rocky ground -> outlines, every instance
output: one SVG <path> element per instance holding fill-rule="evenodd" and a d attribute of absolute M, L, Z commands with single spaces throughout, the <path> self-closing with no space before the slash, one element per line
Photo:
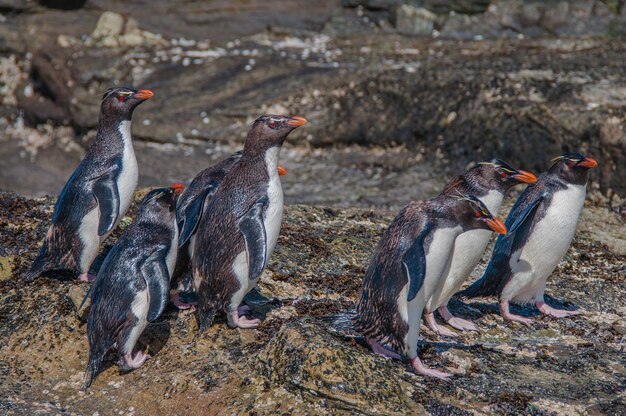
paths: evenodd
<path fill-rule="evenodd" d="M 375 356 L 357 339 L 345 338 L 329 331 L 321 317 L 349 308 L 356 298 L 369 257 L 393 214 L 389 211 L 288 206 L 278 246 L 254 296 L 248 299 L 256 315 L 266 318 L 258 330 L 230 330 L 223 319 L 199 337 L 194 312 L 168 308 L 158 322 L 150 325 L 140 341 L 154 358 L 134 372 L 121 375 L 114 364 L 104 370 L 87 393 L 79 391 L 87 358 L 86 309 L 77 310 L 89 285 L 45 279 L 26 284 L 20 277 L 29 265 L 46 230 L 54 201 L 50 198 L 31 200 L 4 192 L 0 196 L 0 239 L 5 242 L 0 257 L 0 413 L 12 415 L 53 414 L 251 414 L 429 414 L 440 415 L 498 414 L 616 415 L 626 412 L 624 391 L 626 316 L 626 226 L 620 216 L 594 204 L 585 207 L 574 244 L 549 281 L 548 292 L 554 305 L 585 310 L 581 317 L 559 320 L 539 317 L 532 309 L 517 308 L 516 312 L 537 317 L 530 327 L 502 322 L 493 299 L 470 302 L 453 301 L 452 311 L 476 320 L 482 332 L 441 339 L 424 329 L 420 352 L 426 364 L 457 374 L 449 383 L 414 375 L 406 364 Z M 107 242 L 106 253 L 118 232 Z M 478 276 L 485 262 L 473 273 Z"/>

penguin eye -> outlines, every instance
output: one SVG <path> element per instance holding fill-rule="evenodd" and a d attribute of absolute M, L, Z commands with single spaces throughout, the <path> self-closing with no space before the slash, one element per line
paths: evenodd
<path fill-rule="evenodd" d="M 502 172 L 500 176 L 503 178 L 506 178 L 507 177 L 507 173 L 503 172 Z"/>
<path fill-rule="evenodd" d="M 574 162 L 570 161 L 569 161 L 565 164 L 567 164 L 568 168 L 572 168 L 574 164 Z"/>
<path fill-rule="evenodd" d="M 476 212 L 475 215 L 476 218 L 478 218 L 482 216 L 481 212 Z"/>
<path fill-rule="evenodd" d="M 118 97 L 118 101 L 123 102 L 125 101 L 126 97 L 126 95 L 119 95 Z"/>
<path fill-rule="evenodd" d="M 276 129 L 277 125 L 275 121 L 274 123 L 273 121 L 269 123 L 269 127 L 272 129 Z"/>

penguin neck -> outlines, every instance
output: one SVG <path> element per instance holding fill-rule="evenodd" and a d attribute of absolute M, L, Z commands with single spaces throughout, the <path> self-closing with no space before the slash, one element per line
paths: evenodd
<path fill-rule="evenodd" d="M 124 148 L 132 147 L 131 128 L 131 120 L 124 117 L 117 117 L 113 118 L 109 117 L 102 117 L 100 120 L 96 140 L 100 139 L 114 142 Z"/>
<path fill-rule="evenodd" d="M 258 149 L 248 149 L 244 148 L 241 161 L 244 162 L 250 162 L 248 161 L 257 162 L 263 160 L 270 175 L 274 173 L 277 174 L 278 160 L 280 149 L 280 145 L 277 145 L 266 148 Z"/>

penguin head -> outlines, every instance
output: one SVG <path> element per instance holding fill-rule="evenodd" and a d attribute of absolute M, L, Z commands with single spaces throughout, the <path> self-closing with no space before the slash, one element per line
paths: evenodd
<path fill-rule="evenodd" d="M 477 167 L 478 173 L 490 186 L 491 188 L 498 189 L 505 191 L 511 187 L 521 183 L 531 184 L 537 181 L 537 177 L 530 172 L 516 169 L 504 161 L 495 158 L 485 162 L 480 162 Z"/>
<path fill-rule="evenodd" d="M 151 191 L 144 197 L 140 205 L 139 210 L 138 217 L 162 218 L 167 215 L 175 215 L 176 205 L 178 197 L 184 189 L 184 185 L 180 184 L 175 184 L 168 188 L 158 188 Z"/>
<path fill-rule="evenodd" d="M 474 196 L 468 195 L 460 194 L 455 197 L 459 203 L 458 206 L 458 217 L 460 220 L 464 229 L 486 229 L 501 234 L 506 234 L 507 230 L 505 224 L 500 220 L 492 215 L 484 203 Z"/>
<path fill-rule="evenodd" d="M 578 184 L 586 184 L 589 169 L 595 168 L 597 166 L 597 162 L 593 159 L 579 153 L 566 153 L 551 160 L 553 163 L 549 170 L 549 172 L 557 175 L 569 183 Z"/>
<path fill-rule="evenodd" d="M 120 87 L 110 88 L 103 94 L 101 104 L 101 114 L 114 115 L 122 118 L 126 120 L 130 120 L 134 110 L 138 105 L 154 96 L 153 92 L 149 90 L 136 90 Z"/>
<path fill-rule="evenodd" d="M 250 148 L 267 149 L 276 146 L 281 146 L 288 134 L 295 129 L 307 123 L 307 120 L 302 117 L 294 116 L 264 115 L 255 120 L 248 134 L 244 148 L 244 152 Z"/>

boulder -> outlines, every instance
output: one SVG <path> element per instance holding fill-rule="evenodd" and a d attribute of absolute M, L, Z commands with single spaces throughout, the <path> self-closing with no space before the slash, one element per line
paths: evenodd
<path fill-rule="evenodd" d="M 424 8 L 403 4 L 395 9 L 395 27 L 400 33 L 412 35 L 425 36 L 430 36 L 433 30 L 437 15 Z"/>

